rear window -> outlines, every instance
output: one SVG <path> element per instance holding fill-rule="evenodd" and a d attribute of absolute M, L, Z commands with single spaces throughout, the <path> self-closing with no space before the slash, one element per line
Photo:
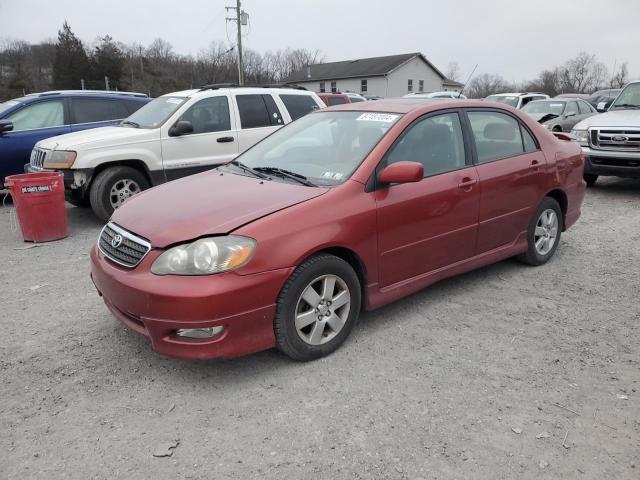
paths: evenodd
<path fill-rule="evenodd" d="M 289 112 L 292 120 L 295 120 L 319 108 L 319 107 L 310 95 L 303 95 L 281 94 L 279 96 L 282 101 Z"/>
<path fill-rule="evenodd" d="M 283 123 L 278 109 L 272 97 L 268 95 L 252 94 L 254 95 L 237 95 L 236 98 L 241 124 L 241 128 L 245 129 L 250 128 L 255 128 L 279 125 Z"/>
<path fill-rule="evenodd" d="M 342 97 L 329 97 L 328 100 L 328 105 L 331 106 L 343 104 L 347 103 L 346 99 Z"/>
<path fill-rule="evenodd" d="M 79 124 L 105 121 L 121 119 L 129 116 L 129 112 L 121 102 L 117 100 L 100 99 L 92 98 L 72 98 L 73 123 Z"/>

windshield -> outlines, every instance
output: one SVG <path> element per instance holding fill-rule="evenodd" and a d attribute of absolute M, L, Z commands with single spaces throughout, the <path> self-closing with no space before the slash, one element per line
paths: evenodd
<path fill-rule="evenodd" d="M 498 95 L 491 95 L 485 98 L 485 100 L 494 102 L 503 103 L 509 105 L 513 107 L 516 107 L 518 103 L 518 97 L 514 96 Z"/>
<path fill-rule="evenodd" d="M 123 121 L 121 125 L 126 126 L 132 126 L 142 128 L 157 128 L 165 122 L 187 99 L 183 97 L 167 97 L 163 96 L 155 99 L 145 105 Z"/>
<path fill-rule="evenodd" d="M 561 101 L 535 101 L 529 103 L 522 108 L 522 111 L 531 114 L 554 114 L 560 116 L 564 110 L 566 103 Z"/>
<path fill-rule="evenodd" d="M 628 85 L 624 89 L 619 95 L 613 103 L 610 108 L 611 110 L 615 109 L 636 108 L 640 108 L 640 82 L 638 83 L 633 83 Z"/>
<path fill-rule="evenodd" d="M 399 114 L 345 111 L 314 113 L 301 118 L 274 133 L 237 158 L 240 162 L 253 169 L 267 167 L 282 169 L 305 177 L 315 185 L 332 186 L 340 184 L 347 180 L 373 148 L 402 115 Z"/>
<path fill-rule="evenodd" d="M 1 103 L 0 104 L 0 117 L 7 111 L 12 108 L 19 104 L 20 102 L 12 100 L 11 100 Z"/>

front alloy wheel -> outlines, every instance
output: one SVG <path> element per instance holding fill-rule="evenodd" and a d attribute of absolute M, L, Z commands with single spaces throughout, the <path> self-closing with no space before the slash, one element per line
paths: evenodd
<path fill-rule="evenodd" d="M 277 347 L 291 358 L 298 360 L 312 360 L 329 354 L 338 348 L 347 338 L 359 316 L 361 299 L 361 285 L 358 276 L 351 265 L 341 258 L 324 253 L 311 256 L 298 266 L 283 287 L 278 298 L 274 327 Z"/>

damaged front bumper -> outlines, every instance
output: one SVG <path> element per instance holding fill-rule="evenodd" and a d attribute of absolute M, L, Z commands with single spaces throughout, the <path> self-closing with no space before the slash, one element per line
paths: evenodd
<path fill-rule="evenodd" d="M 55 170 L 35 168 L 29 163 L 24 166 L 25 173 L 37 173 L 45 171 L 56 171 L 64 174 L 65 198 L 71 201 L 79 201 L 85 198 L 92 180 L 94 173 L 94 168 L 76 169 L 63 169 Z"/>

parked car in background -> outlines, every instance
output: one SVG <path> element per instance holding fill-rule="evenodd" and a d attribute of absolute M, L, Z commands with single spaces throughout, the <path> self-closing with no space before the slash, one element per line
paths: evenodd
<path fill-rule="evenodd" d="M 467 100 L 414 102 L 398 99 L 335 107 L 314 112 L 274 133 L 238 158 L 237 162 L 141 193 L 116 211 L 91 252 L 91 275 L 96 288 L 115 317 L 131 329 L 149 338 L 153 348 L 162 354 L 184 359 L 203 359 L 247 354 L 275 346 L 294 359 L 309 360 L 329 354 L 345 341 L 361 313 L 399 299 L 440 280 L 514 256 L 531 265 L 541 265 L 550 260 L 561 243 L 561 234 L 578 220 L 585 191 L 581 150 L 574 142 L 560 140 L 529 117 L 508 107 Z"/>
<path fill-rule="evenodd" d="M 428 93 L 424 92 L 411 93 L 403 96 L 406 98 L 438 98 L 445 99 L 443 98 L 460 99 L 466 99 L 466 96 L 457 92 L 449 91 L 440 91 L 438 92 L 432 92 Z"/>
<path fill-rule="evenodd" d="M 318 96 L 326 106 L 332 106 L 344 104 L 348 103 L 352 103 L 351 98 L 347 95 L 343 93 L 317 93 Z"/>
<path fill-rule="evenodd" d="M 35 143 L 43 139 L 81 130 L 85 130 L 118 123 L 121 119 L 129 116 L 151 100 L 146 95 L 137 93 L 98 91 L 52 91 L 27 95 L 0 104 L 0 189 L 6 176 L 24 172 L 24 164 L 28 162 Z"/>
<path fill-rule="evenodd" d="M 80 204 L 88 200 L 97 216 L 105 220 L 130 196 L 157 184 L 209 169 L 232 160 L 239 154 L 282 126 L 324 105 L 315 93 L 299 88 L 225 87 L 213 85 L 197 89 L 171 93 L 155 99 L 116 126 L 105 127 L 86 132 L 73 133 L 36 143 L 27 171 L 56 170 L 64 172 L 66 197 L 73 203 Z"/>
<path fill-rule="evenodd" d="M 616 98 L 606 113 L 592 116 L 575 125 L 572 134 L 581 146 L 586 157 L 584 177 L 588 185 L 594 185 L 599 176 L 614 176 L 630 178 L 640 178 L 640 81 L 629 83 Z"/>
<path fill-rule="evenodd" d="M 531 101 L 521 109 L 548 129 L 555 132 L 571 132 L 575 124 L 598 113 L 590 104 L 583 100 L 576 98 L 556 98 L 552 99 Z"/>
<path fill-rule="evenodd" d="M 569 93 L 563 93 L 555 96 L 554 98 L 559 99 L 567 99 L 576 98 L 584 100 L 586 100 L 591 96 L 587 94 Z"/>
<path fill-rule="evenodd" d="M 380 100 L 384 98 L 384 97 L 379 96 L 375 95 L 363 95 L 364 98 L 369 101 L 376 100 Z"/>
<path fill-rule="evenodd" d="M 507 104 L 517 109 L 520 109 L 530 102 L 537 100 L 542 100 L 550 98 L 549 95 L 538 93 L 504 93 L 500 94 L 496 94 L 488 96 L 483 100 L 487 101 Z"/>
<path fill-rule="evenodd" d="M 343 92 L 344 94 L 348 96 L 352 104 L 353 103 L 362 102 L 367 101 L 367 99 L 363 96 L 357 93 L 351 92 Z"/>
<path fill-rule="evenodd" d="M 591 96 L 588 97 L 587 101 L 600 112 L 603 112 L 607 110 L 623 89 L 606 89 L 594 92 Z"/>

